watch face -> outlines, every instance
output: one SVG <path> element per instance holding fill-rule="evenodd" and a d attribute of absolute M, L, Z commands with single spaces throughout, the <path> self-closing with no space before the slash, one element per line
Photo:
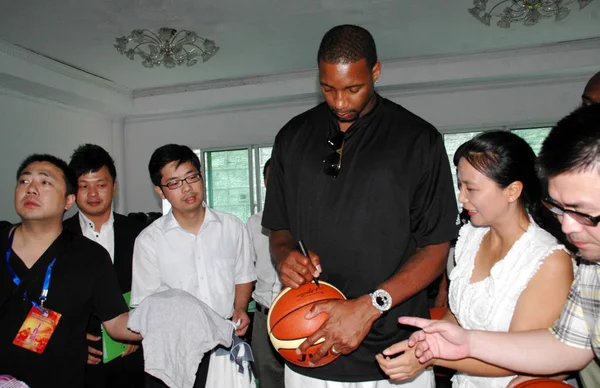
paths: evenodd
<path fill-rule="evenodd" d="M 372 298 L 372 303 L 374 307 L 383 312 L 389 310 L 391 306 L 391 296 L 386 290 L 379 289 L 371 294 Z"/>

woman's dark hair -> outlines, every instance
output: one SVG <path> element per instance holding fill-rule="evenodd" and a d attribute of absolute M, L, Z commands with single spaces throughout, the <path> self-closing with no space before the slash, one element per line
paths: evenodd
<path fill-rule="evenodd" d="M 527 142 L 519 136 L 507 131 L 488 131 L 480 134 L 460 146 L 455 153 L 453 159 L 454 165 L 458 166 L 459 161 L 462 157 L 477 170 L 498 184 L 500 188 L 505 188 L 515 181 L 520 181 L 523 186 L 522 193 L 519 199 L 523 206 L 541 227 L 546 218 L 541 216 L 541 201 L 542 189 L 541 184 L 536 175 L 535 165 L 536 155 Z"/>

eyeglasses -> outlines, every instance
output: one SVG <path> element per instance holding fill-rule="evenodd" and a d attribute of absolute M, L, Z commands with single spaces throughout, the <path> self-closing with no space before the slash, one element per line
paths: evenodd
<path fill-rule="evenodd" d="M 201 180 L 201 175 L 202 174 L 199 173 L 192 175 L 182 179 L 175 179 L 171 180 L 164 185 L 159 185 L 162 187 L 166 187 L 171 190 L 174 190 L 182 186 L 184 181 L 185 182 L 189 184 L 195 183 Z"/>
<path fill-rule="evenodd" d="M 334 177 L 337 177 L 340 169 L 341 169 L 342 155 L 344 143 L 344 132 L 338 131 L 333 135 L 327 139 L 327 145 L 335 151 L 326 156 L 323 161 L 323 172 L 327 175 Z"/>
<path fill-rule="evenodd" d="M 580 224 L 587 226 L 597 226 L 600 221 L 600 216 L 595 217 L 587 214 L 582 213 L 572 210 L 565 209 L 548 198 L 542 200 L 542 204 L 553 213 L 556 217 L 560 217 L 566 214 L 574 220 Z"/>

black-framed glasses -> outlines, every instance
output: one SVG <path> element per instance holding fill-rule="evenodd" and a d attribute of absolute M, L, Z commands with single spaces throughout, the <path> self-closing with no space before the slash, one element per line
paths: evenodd
<path fill-rule="evenodd" d="M 572 210 L 566 209 L 552 201 L 550 198 L 542 199 L 542 204 L 549 210 L 557 217 L 567 215 L 580 224 L 587 226 L 597 226 L 600 221 L 600 216 L 593 216 Z"/>
<path fill-rule="evenodd" d="M 166 187 L 171 190 L 174 190 L 182 186 L 184 182 L 188 183 L 189 184 L 195 183 L 201 180 L 201 173 L 197 173 L 182 179 L 175 179 L 171 180 L 164 185 L 159 185 L 162 187 Z"/>
<path fill-rule="evenodd" d="M 343 147 L 344 145 L 344 132 L 338 131 L 333 135 L 327 139 L 327 145 L 335 151 L 326 156 L 323 161 L 323 172 L 328 175 L 336 178 L 341 168 Z"/>

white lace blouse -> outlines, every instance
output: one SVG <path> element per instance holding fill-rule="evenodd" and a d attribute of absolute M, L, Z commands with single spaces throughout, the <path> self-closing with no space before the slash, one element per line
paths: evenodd
<path fill-rule="evenodd" d="M 554 251 L 560 249 L 567 250 L 551 234 L 542 229 L 531 219 L 527 230 L 515 243 L 504 257 L 493 266 L 488 277 L 475 283 L 470 282 L 474 266 L 474 261 L 483 237 L 488 231 L 490 227 L 474 227 L 470 223 L 463 226 L 460 231 L 455 250 L 456 265 L 450 275 L 449 303 L 451 310 L 462 327 L 468 329 L 508 332 L 518 299 L 546 257 Z M 515 377 L 487 377 L 473 376 L 457 372 L 453 378 L 453 387 L 468 388 L 480 387 L 484 388 L 505 387 Z"/>

